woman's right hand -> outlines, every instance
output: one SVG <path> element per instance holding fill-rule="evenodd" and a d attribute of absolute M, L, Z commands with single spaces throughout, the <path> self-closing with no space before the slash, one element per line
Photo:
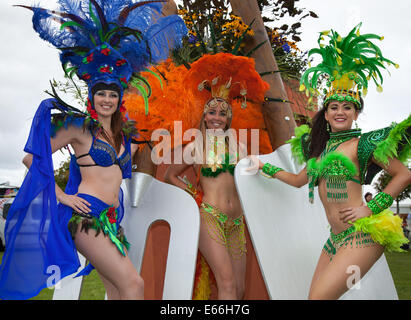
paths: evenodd
<path fill-rule="evenodd" d="M 90 203 L 88 202 L 84 199 L 75 195 L 69 195 L 65 193 L 63 193 L 58 197 L 58 201 L 63 204 L 71 208 L 77 212 L 86 213 L 92 212 L 91 211 L 90 207 L 89 209 Z"/>
<path fill-rule="evenodd" d="M 263 168 L 264 164 L 256 155 L 251 155 L 247 158 L 250 159 L 250 166 L 244 170 L 258 173 L 258 169 L 259 170 Z"/>

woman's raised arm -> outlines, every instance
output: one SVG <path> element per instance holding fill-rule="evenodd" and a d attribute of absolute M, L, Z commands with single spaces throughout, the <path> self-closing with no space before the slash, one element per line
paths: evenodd
<path fill-rule="evenodd" d="M 273 178 L 276 178 L 285 183 L 292 186 L 299 188 L 303 186 L 308 183 L 308 180 L 306 168 L 304 168 L 297 174 L 292 173 L 284 171 L 284 170 L 279 171 L 273 174 Z M 258 166 L 258 170 L 262 170 L 265 164 L 256 156 L 250 156 L 251 162 L 252 162 L 251 167 L 246 170 L 249 171 L 255 171 Z"/>

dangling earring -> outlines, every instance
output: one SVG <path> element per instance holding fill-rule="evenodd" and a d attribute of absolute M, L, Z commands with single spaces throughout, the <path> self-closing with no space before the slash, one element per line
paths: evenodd
<path fill-rule="evenodd" d="M 330 132 L 330 130 L 331 132 L 330 127 L 328 120 L 327 123 L 326 128 L 327 132 Z"/>
<path fill-rule="evenodd" d="M 356 120 L 354 121 L 355 127 L 355 129 L 358 129 L 358 124 Z"/>

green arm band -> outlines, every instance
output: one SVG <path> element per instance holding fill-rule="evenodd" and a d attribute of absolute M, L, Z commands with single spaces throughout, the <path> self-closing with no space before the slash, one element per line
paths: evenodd
<path fill-rule="evenodd" d="M 372 200 L 367 203 L 367 205 L 373 213 L 374 215 L 379 213 L 388 208 L 391 206 L 394 200 L 392 196 L 386 193 L 382 192 L 379 192 Z"/>
<path fill-rule="evenodd" d="M 268 163 L 267 163 L 263 165 L 262 171 L 263 173 L 268 176 L 274 178 L 274 175 L 280 171 L 283 171 L 283 169 L 275 166 Z"/>

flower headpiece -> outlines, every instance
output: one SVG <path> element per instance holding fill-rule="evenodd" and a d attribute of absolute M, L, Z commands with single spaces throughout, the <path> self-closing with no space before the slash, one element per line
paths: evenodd
<path fill-rule="evenodd" d="M 366 34 L 360 35 L 359 30 L 361 22 L 343 39 L 336 31 L 332 30 L 321 32 L 318 40 L 319 48 L 314 48 L 309 51 L 309 57 L 313 54 L 317 54 L 321 55 L 323 61 L 319 64 L 306 70 L 301 79 L 300 91 L 306 90 L 307 95 L 312 94 L 318 94 L 318 80 L 320 76 L 325 74 L 328 78 L 327 83 L 328 90 L 324 89 L 325 98 L 324 103 L 325 107 L 331 100 L 348 101 L 353 102 L 357 109 L 361 109 L 360 97 L 367 95 L 368 81 L 372 79 L 377 86 L 377 91 L 381 92 L 383 80 L 380 69 L 385 69 L 384 62 L 388 65 L 395 65 L 398 69 L 398 65 L 382 56 L 381 49 L 370 41 L 373 39 L 382 40 L 384 38 L 374 34 Z M 323 44 L 324 37 L 329 37 L 329 42 L 327 45 Z M 312 74 L 310 79 L 307 77 Z"/>
<path fill-rule="evenodd" d="M 160 62 L 168 57 L 170 49 L 180 44 L 187 30 L 182 19 L 176 15 L 166 16 L 161 16 L 161 9 L 163 0 L 156 1 L 128 0 L 91 0 L 87 1 L 71 0 L 58 0 L 60 7 L 58 11 L 44 9 L 38 7 L 20 6 L 33 10 L 33 27 L 42 39 L 47 41 L 60 50 L 60 59 L 66 73 L 71 77 L 75 74 L 87 83 L 89 90 L 89 101 L 92 101 L 91 90 L 94 85 L 101 82 L 108 84 L 116 84 L 120 90 L 120 102 L 124 91 L 129 83 L 135 87 L 145 100 L 146 114 L 148 110 L 148 98 L 151 93 L 150 85 L 145 79 L 138 75 L 139 71 L 145 70 L 150 64 Z"/>

